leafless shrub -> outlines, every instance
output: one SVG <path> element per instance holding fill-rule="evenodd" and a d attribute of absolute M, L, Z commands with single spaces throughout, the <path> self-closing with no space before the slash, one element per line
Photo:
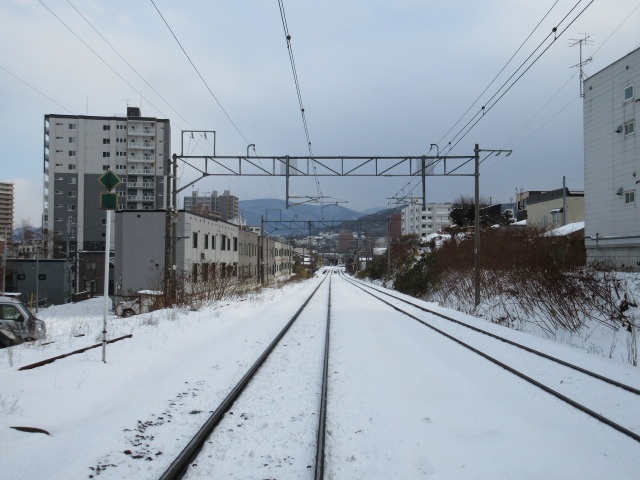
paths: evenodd
<path fill-rule="evenodd" d="M 625 328 L 630 321 L 625 313 L 631 303 L 619 277 L 613 271 L 599 271 L 585 266 L 584 249 L 580 235 L 564 237 L 547 237 L 542 230 L 528 229 L 490 230 L 482 233 L 481 280 L 482 305 L 475 309 L 473 251 L 473 236 L 456 237 L 433 254 L 430 279 L 434 286 L 427 295 L 427 299 L 467 312 L 481 315 L 494 322 L 522 329 L 527 323 L 534 324 L 552 338 L 558 330 L 576 333 L 589 321 L 594 321 L 613 329 Z"/>

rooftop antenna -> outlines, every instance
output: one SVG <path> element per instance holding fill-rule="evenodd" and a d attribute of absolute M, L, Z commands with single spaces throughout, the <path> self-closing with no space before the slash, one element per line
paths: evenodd
<path fill-rule="evenodd" d="M 589 40 L 591 35 L 591 34 L 584 33 L 584 38 L 578 39 L 570 39 L 570 43 L 569 46 L 572 47 L 579 45 L 580 58 L 580 62 L 571 68 L 579 67 L 580 96 L 582 98 L 584 97 L 583 82 L 587 77 L 583 69 L 584 66 L 592 61 L 592 57 L 587 57 L 589 58 L 583 60 L 583 45 L 593 44 L 593 41 Z"/>

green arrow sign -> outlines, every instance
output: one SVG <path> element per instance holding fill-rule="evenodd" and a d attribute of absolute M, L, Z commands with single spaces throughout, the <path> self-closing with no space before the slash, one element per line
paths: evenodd
<path fill-rule="evenodd" d="M 98 180 L 107 190 L 109 192 L 110 192 L 121 183 L 121 179 L 115 174 L 111 170 L 107 170 Z"/>

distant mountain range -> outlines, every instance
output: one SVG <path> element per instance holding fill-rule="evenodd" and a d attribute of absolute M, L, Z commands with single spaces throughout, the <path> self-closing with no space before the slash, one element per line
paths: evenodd
<path fill-rule="evenodd" d="M 345 220 L 355 220 L 366 214 L 337 205 L 331 205 L 321 206 L 317 204 L 303 204 L 290 207 L 286 209 L 284 200 L 276 199 L 259 199 L 255 200 L 244 200 L 239 202 L 239 208 L 241 217 L 246 220 L 248 225 L 261 225 L 261 216 L 266 221 L 285 221 L 328 220 L 334 221 Z"/>
<path fill-rule="evenodd" d="M 366 217 L 370 220 L 385 220 L 389 216 L 400 211 L 400 207 L 392 209 L 373 208 L 360 212 L 337 205 L 329 205 L 321 206 L 317 204 L 306 204 L 291 206 L 286 210 L 284 200 L 274 199 L 260 199 L 256 200 L 244 200 L 239 202 L 240 216 L 246 221 L 247 225 L 260 225 L 262 217 L 265 221 L 318 221 L 323 220 L 335 222 L 346 221 L 354 221 Z M 380 229 L 386 231 L 387 226 L 382 224 L 368 227 L 374 230 Z M 289 230 L 278 230 L 282 234 L 288 234 Z M 336 229 L 342 228 L 337 224 Z"/>

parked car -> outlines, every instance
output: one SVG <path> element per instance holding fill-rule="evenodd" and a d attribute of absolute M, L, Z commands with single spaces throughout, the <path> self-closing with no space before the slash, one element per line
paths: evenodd
<path fill-rule="evenodd" d="M 158 309 L 158 302 L 161 297 L 162 292 L 146 290 L 141 290 L 134 295 L 126 297 L 118 297 L 118 300 L 114 299 L 114 310 L 117 315 L 126 318 L 143 313 L 148 313 Z M 123 301 L 118 301 L 125 298 L 127 299 Z"/>
<path fill-rule="evenodd" d="M 16 345 L 27 341 L 31 341 L 46 338 L 46 324 L 41 320 L 36 318 L 23 303 L 14 298 L 4 296 L 0 296 L 0 348 Z"/>

